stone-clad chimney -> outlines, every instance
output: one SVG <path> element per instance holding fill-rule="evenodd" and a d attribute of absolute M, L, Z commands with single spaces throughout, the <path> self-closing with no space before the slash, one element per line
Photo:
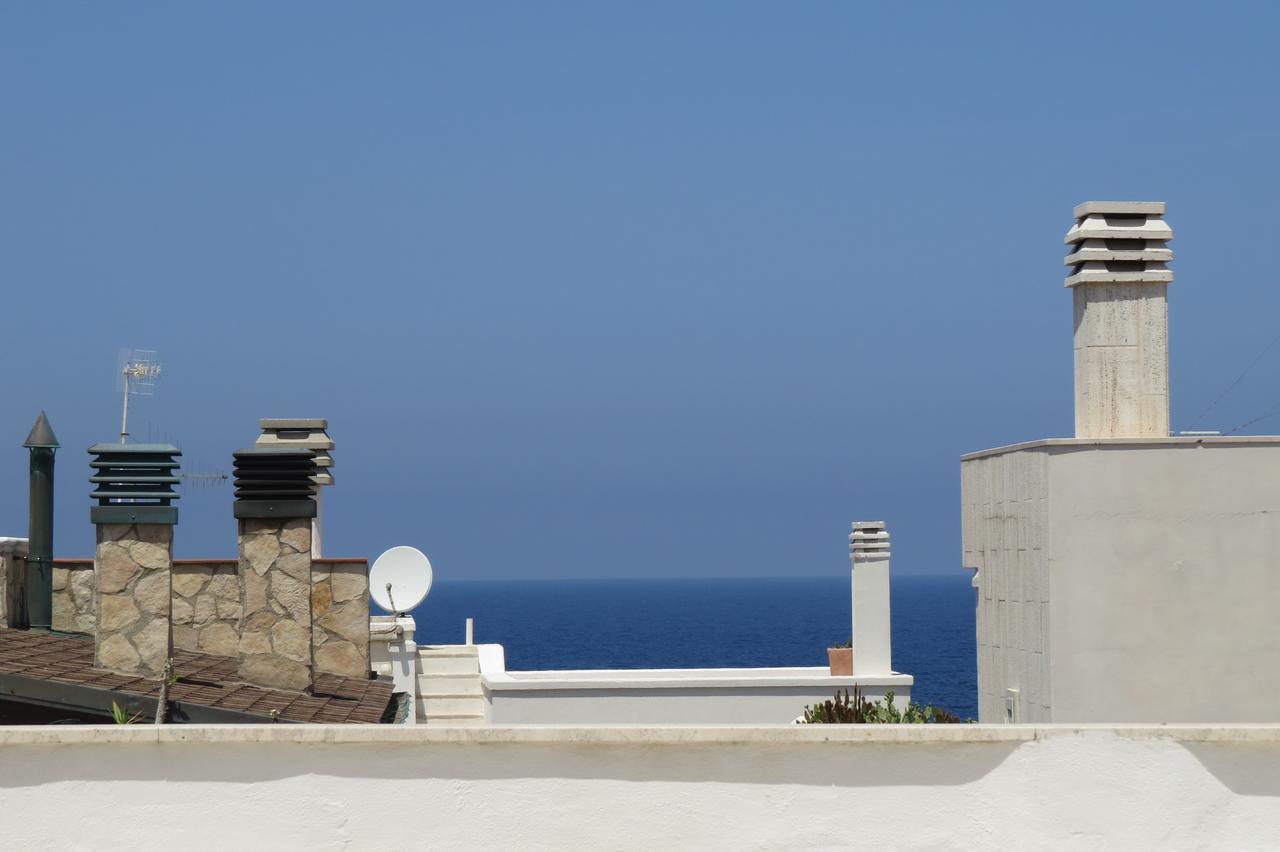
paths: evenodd
<path fill-rule="evenodd" d="M 332 454 L 334 443 L 327 432 L 327 420 L 322 418 L 287 419 L 281 418 L 265 418 L 260 420 L 261 435 L 256 439 L 255 448 L 272 449 L 305 449 L 313 451 L 317 472 L 313 479 L 316 514 L 312 521 L 312 557 L 318 560 L 322 555 L 323 488 L 334 484 L 332 469 L 334 465 Z"/>
<path fill-rule="evenodd" d="M 239 578 L 242 609 L 238 653 L 238 674 L 247 683 L 263 687 L 301 691 L 309 689 L 313 683 L 311 558 L 311 520 L 316 516 L 313 479 L 317 471 L 312 451 L 256 448 L 234 452 L 236 497 L 234 512 L 239 522 Z"/>
<path fill-rule="evenodd" d="M 1166 207 L 1163 202 L 1118 202 L 1090 201 L 1074 208 L 1075 222 L 1064 239 L 1069 248 L 1065 263 L 1070 269 L 1065 284 L 1074 291 L 1075 410 L 1076 438 L 1168 437 L 1170 413 L 1168 374 L 1167 287 L 1174 275 L 1166 266 L 1173 256 L 1167 245 L 1174 235 L 1163 218 Z"/>
<path fill-rule="evenodd" d="M 97 533 L 95 560 L 97 625 L 95 635 L 95 664 L 98 668 L 159 679 L 171 654 L 171 585 L 173 528 L 179 516 L 175 506 L 179 449 L 168 444 L 98 444 L 91 447 L 94 489 L 91 496 L 99 502 L 89 512 Z"/>

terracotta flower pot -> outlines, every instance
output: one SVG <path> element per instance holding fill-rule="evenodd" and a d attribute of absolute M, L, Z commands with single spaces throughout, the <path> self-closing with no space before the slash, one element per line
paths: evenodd
<path fill-rule="evenodd" d="M 843 648 L 829 648 L 828 652 L 830 671 L 831 676 L 850 676 L 852 672 L 853 649 L 849 647 Z"/>

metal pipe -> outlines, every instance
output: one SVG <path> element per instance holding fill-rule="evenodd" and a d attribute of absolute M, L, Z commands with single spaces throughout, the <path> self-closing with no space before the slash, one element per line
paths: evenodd
<path fill-rule="evenodd" d="M 25 609 L 23 623 L 14 625 L 46 630 L 52 630 L 52 572 L 54 469 L 55 452 L 59 445 L 45 415 L 42 410 L 24 445 L 30 450 L 29 479 L 29 540 L 24 593 Z"/>

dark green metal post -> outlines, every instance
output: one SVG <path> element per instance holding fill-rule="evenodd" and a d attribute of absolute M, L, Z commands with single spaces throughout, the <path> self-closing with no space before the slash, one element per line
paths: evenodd
<path fill-rule="evenodd" d="M 29 536 L 25 590 L 25 625 L 31 628 L 48 630 L 52 629 L 52 570 L 54 467 L 55 452 L 59 445 L 43 410 L 24 444 L 30 451 L 29 522 Z"/>

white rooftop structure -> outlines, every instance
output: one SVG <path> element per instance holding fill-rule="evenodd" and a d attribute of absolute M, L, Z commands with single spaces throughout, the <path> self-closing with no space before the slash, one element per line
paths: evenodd
<path fill-rule="evenodd" d="M 977 599 L 979 717 L 982 722 L 1280 722 L 1280 632 L 1271 627 L 1280 599 L 1280 436 L 1170 436 L 1167 307 L 1171 232 L 1162 202 L 1094 202 L 1079 205 L 1065 241 L 1073 301 L 1075 364 L 1075 437 L 1037 440 L 968 454 L 961 459 L 964 566 L 973 570 Z"/>

